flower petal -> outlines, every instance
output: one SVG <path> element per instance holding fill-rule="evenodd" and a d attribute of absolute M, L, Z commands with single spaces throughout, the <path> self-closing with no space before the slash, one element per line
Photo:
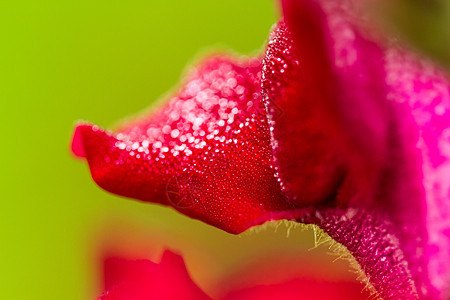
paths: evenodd
<path fill-rule="evenodd" d="M 282 2 L 287 26 L 282 21 L 272 34 L 263 64 L 263 92 L 267 108 L 274 104 L 287 113 L 278 118 L 268 109 L 269 117 L 273 128 L 274 152 L 284 190 L 301 204 L 305 202 L 316 203 L 326 200 L 327 196 L 336 196 L 337 187 L 343 184 L 345 188 L 340 192 L 346 195 L 338 198 L 340 203 L 352 202 L 360 204 L 372 201 L 369 197 L 376 192 L 376 182 L 388 155 L 388 131 L 391 126 L 391 113 L 386 98 L 385 72 L 383 66 L 383 52 L 376 44 L 362 37 L 341 14 L 347 7 L 340 7 L 341 1 L 329 1 L 293 0 Z M 306 182 L 313 187 L 305 189 Z M 316 195 L 317 190 L 323 190 L 322 194 Z"/>
<path fill-rule="evenodd" d="M 105 284 L 106 292 L 97 300 L 121 300 L 144 299 L 158 299 L 162 300 L 183 299 L 200 300 L 205 299 L 211 299 L 193 282 L 188 273 L 183 260 L 180 256 L 169 251 L 165 251 L 159 264 L 146 260 L 129 261 L 122 258 L 108 258 L 105 262 Z"/>
<path fill-rule="evenodd" d="M 232 60 L 218 57 L 211 59 L 194 71 L 180 91 L 163 107 L 149 116 L 129 124 L 112 135 L 95 126 L 79 125 L 75 132 L 73 149 L 86 156 L 94 180 L 103 188 L 113 193 L 146 201 L 170 205 L 188 216 L 199 219 L 229 232 L 237 233 L 247 229 L 252 221 L 270 212 L 286 210 L 291 207 L 282 194 L 274 174 L 269 131 L 260 92 L 260 62 L 255 59 L 244 61 Z"/>

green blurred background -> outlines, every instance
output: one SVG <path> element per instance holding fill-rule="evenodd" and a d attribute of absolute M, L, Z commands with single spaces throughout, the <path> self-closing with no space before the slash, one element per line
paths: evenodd
<path fill-rule="evenodd" d="M 208 290 L 214 289 L 214 283 L 244 261 L 275 251 L 295 252 L 310 261 L 328 260 L 331 270 L 340 268 L 322 255 L 326 250 L 307 251 L 313 244 L 312 232 L 297 231 L 288 240 L 285 229 L 278 232 L 268 231 L 253 236 L 235 237 L 180 215 L 167 208 L 126 200 L 107 193 L 97 187 L 91 179 L 86 164 L 74 159 L 68 151 L 74 122 L 80 119 L 89 120 L 108 128 L 125 116 L 141 111 L 176 85 L 187 64 L 209 49 L 229 49 L 242 54 L 259 53 L 278 14 L 278 8 L 271 0 L 177 1 L 164 2 L 151 0 L 109 1 L 4 1 L 0 3 L 0 98 L 2 110 L 1 123 L 1 186 L 0 299 L 94 299 L 98 292 L 98 273 L 97 254 L 106 243 L 130 253 L 135 248 L 154 256 L 165 245 L 182 252 L 195 279 Z"/>

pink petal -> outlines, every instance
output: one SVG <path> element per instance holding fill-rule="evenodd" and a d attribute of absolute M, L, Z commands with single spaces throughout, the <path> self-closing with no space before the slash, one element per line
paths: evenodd
<path fill-rule="evenodd" d="M 450 141 L 450 81 L 448 76 L 427 61 L 397 48 L 390 48 L 386 55 L 387 80 L 389 87 L 388 98 L 396 108 L 399 120 L 399 132 L 403 134 L 404 154 L 408 164 L 403 177 L 405 181 L 409 181 L 420 186 L 420 190 L 412 195 L 421 204 L 423 213 L 421 226 L 425 226 L 428 238 L 425 254 L 428 255 L 428 269 L 431 281 L 443 297 L 450 292 Z M 405 211 L 409 207 L 411 200 L 404 197 L 402 200 Z M 410 249 L 413 253 L 418 250 Z"/>

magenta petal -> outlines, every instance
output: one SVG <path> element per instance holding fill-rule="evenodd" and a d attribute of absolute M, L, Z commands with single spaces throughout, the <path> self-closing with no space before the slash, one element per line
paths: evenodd
<path fill-rule="evenodd" d="M 417 178 L 412 178 L 416 184 L 421 184 L 421 190 L 414 195 L 424 206 L 423 210 L 427 212 L 424 220 L 428 237 L 426 252 L 429 261 L 428 270 L 432 283 L 441 293 L 442 298 L 450 292 L 450 166 L 450 82 L 449 77 L 429 62 L 398 49 L 392 48 L 386 54 L 387 81 L 389 86 L 389 93 L 388 98 L 397 109 L 400 126 L 399 130 L 404 136 L 403 141 L 405 148 L 405 157 L 410 159 L 420 171 L 416 171 Z M 411 173 L 409 177 L 413 177 L 414 173 Z"/>

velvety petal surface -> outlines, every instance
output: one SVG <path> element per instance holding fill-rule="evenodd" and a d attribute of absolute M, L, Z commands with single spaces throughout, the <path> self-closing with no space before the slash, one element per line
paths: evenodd
<path fill-rule="evenodd" d="M 98 127 L 81 123 L 75 131 L 72 147 L 74 153 L 87 158 L 93 179 L 104 189 L 117 194 L 142 200 L 170 205 L 188 216 L 199 219 L 229 232 L 238 233 L 248 228 L 250 223 L 270 212 L 286 210 L 292 207 L 281 193 L 274 171 L 269 130 L 260 91 L 261 64 L 258 59 L 242 60 L 217 57 L 208 60 L 192 72 L 179 92 L 162 107 L 146 116 L 130 123 L 114 132 L 106 132 Z"/>

